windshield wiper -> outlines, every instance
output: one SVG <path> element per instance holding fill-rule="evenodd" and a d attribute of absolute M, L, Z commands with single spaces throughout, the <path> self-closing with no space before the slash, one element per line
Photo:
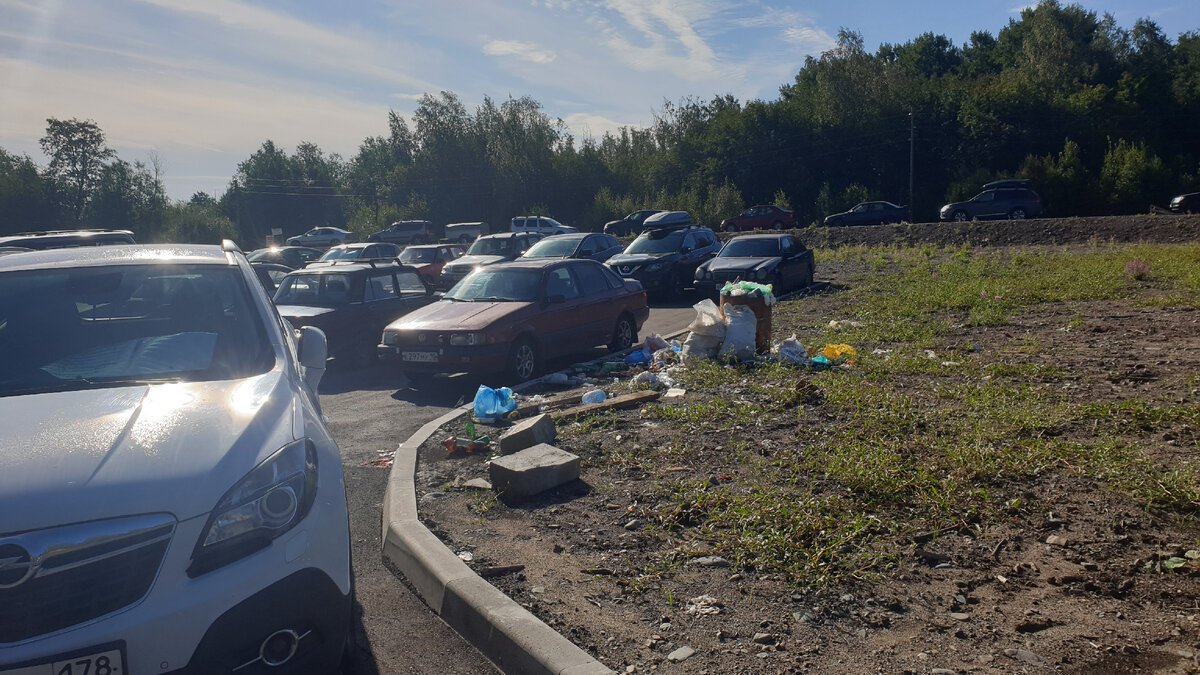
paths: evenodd
<path fill-rule="evenodd" d="M 494 296 L 485 296 L 483 297 L 477 297 L 472 299 L 473 302 L 495 302 L 512 301 L 512 298 L 505 298 Z"/>

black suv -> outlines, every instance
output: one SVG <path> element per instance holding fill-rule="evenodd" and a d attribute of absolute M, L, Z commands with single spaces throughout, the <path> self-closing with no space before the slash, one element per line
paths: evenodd
<path fill-rule="evenodd" d="M 27 232 L 0 238 L 0 247 L 15 247 L 34 250 L 41 250 L 90 246 L 119 245 L 131 245 L 136 243 L 132 232 L 127 230 L 111 230 L 98 229 L 94 230 L 68 230 Z"/>
<path fill-rule="evenodd" d="M 667 298 L 680 295 L 693 280 L 695 271 L 700 264 L 713 257 L 720 250 L 721 245 L 713 231 L 707 228 L 689 224 L 681 226 L 670 226 L 645 230 L 623 252 L 609 259 L 606 263 L 623 278 L 639 280 L 648 291 L 656 292 Z"/>
<path fill-rule="evenodd" d="M 438 299 L 424 283 L 415 268 L 397 263 L 385 263 L 349 261 L 345 264 L 336 261 L 329 263 L 317 263 L 291 273 L 284 277 L 275 293 L 274 300 L 279 313 L 295 327 L 312 326 L 319 328 L 325 333 L 329 351 L 339 367 L 363 367 L 375 358 L 377 346 L 385 326 L 403 315 Z"/>
<path fill-rule="evenodd" d="M 974 219 L 1012 219 L 1017 220 L 1038 217 L 1042 211 L 1041 199 L 1037 193 L 1026 187 L 997 187 L 985 190 L 968 201 L 946 204 L 941 208 L 939 216 L 941 221 L 968 221 Z"/>

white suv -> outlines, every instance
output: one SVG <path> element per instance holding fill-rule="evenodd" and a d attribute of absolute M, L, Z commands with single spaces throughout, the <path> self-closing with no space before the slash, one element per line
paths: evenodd
<path fill-rule="evenodd" d="M 230 242 L 217 246 L 122 246 L 20 253 L 0 257 L 0 484 L 0 674 L 97 675 L 152 673 L 334 673 L 348 644 L 352 599 L 347 506 L 340 454 L 320 415 L 315 389 L 325 365 L 325 338 L 316 328 L 294 333 L 281 320 L 242 253 Z"/>
<path fill-rule="evenodd" d="M 511 232 L 533 232 L 546 236 L 579 232 L 576 228 L 564 225 L 549 217 L 535 216 L 522 216 L 511 219 L 510 228 Z"/>

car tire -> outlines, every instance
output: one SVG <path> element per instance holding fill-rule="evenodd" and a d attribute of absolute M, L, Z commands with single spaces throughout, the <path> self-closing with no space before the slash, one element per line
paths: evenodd
<path fill-rule="evenodd" d="M 803 282 L 803 287 L 809 287 L 813 285 L 814 281 L 814 271 L 813 266 L 810 265 L 807 269 L 805 275 L 802 280 Z"/>
<path fill-rule="evenodd" d="M 682 296 L 684 292 L 684 286 L 681 277 L 678 272 L 672 272 L 668 278 L 667 284 L 665 286 L 665 293 L 668 297 L 673 299 Z"/>
<path fill-rule="evenodd" d="M 615 352 L 623 351 L 631 347 L 638 340 L 636 325 L 632 318 L 628 314 L 623 314 L 618 318 L 609 347 L 610 351 Z"/>
<path fill-rule="evenodd" d="M 1025 209 L 1020 207 L 1018 207 L 1013 209 L 1009 212 L 1008 216 L 1010 220 L 1022 220 L 1026 219 L 1027 215 Z"/>
<path fill-rule="evenodd" d="M 952 220 L 959 222 L 965 222 L 969 220 L 968 214 L 964 210 L 960 209 L 953 212 L 952 216 Z"/>
<path fill-rule="evenodd" d="M 784 228 L 783 223 L 780 221 L 776 221 L 776 222 L 772 224 L 772 229 L 778 231 L 782 231 Z"/>
<path fill-rule="evenodd" d="M 521 338 L 513 345 L 508 358 L 504 375 L 512 382 L 510 386 L 530 380 L 536 375 L 538 368 L 538 357 L 536 345 L 529 338 Z"/>

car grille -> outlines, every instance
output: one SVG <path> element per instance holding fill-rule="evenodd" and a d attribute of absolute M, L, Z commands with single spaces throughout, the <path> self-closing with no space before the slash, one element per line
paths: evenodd
<path fill-rule="evenodd" d="M 79 524 L 0 538 L 0 644 L 21 642 L 99 618 L 135 603 L 145 596 L 154 582 L 175 528 L 175 519 L 163 513 Z"/>
<path fill-rule="evenodd" d="M 617 267 L 618 273 L 624 276 L 628 276 L 632 274 L 638 270 L 639 266 L 635 265 L 621 265 Z"/>

